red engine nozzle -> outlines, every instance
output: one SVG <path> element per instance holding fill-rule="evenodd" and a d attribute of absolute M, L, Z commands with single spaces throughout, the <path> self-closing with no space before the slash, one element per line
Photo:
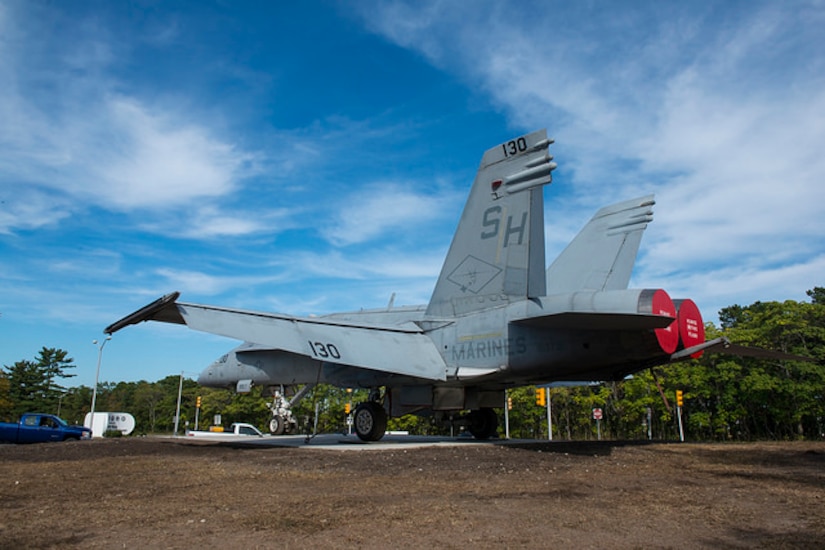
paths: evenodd
<path fill-rule="evenodd" d="M 679 349 L 685 349 L 705 342 L 705 331 L 702 316 L 695 302 L 689 299 L 674 300 L 677 311 L 677 320 L 679 339 Z M 691 355 L 692 358 L 699 358 L 704 352 L 701 350 Z"/>
<path fill-rule="evenodd" d="M 677 319 L 667 327 L 655 329 L 654 332 L 662 351 L 668 354 L 674 353 L 677 349 L 679 342 L 679 332 L 677 326 Z M 668 294 L 663 290 L 659 289 L 654 291 L 651 303 L 653 314 L 677 318 L 676 307 Z"/>

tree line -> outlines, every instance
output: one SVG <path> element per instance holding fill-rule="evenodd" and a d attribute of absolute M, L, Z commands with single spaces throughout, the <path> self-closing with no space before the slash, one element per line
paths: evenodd
<path fill-rule="evenodd" d="M 744 358 L 720 354 L 704 354 L 701 358 L 643 371 L 623 381 L 580 387 L 551 387 L 548 392 L 554 439 L 584 440 L 598 437 L 592 409 L 602 409 L 603 417 L 598 428 L 604 439 L 678 439 L 674 391 L 683 391 L 682 414 L 686 440 L 822 439 L 825 435 L 825 290 L 819 286 L 807 292 L 811 302 L 756 302 L 748 306 L 734 305 L 719 311 L 720 325 L 706 324 L 707 340 L 723 335 L 738 344 L 767 348 L 819 359 L 819 363 Z M 270 398 L 255 391 L 240 395 L 228 390 L 201 387 L 192 380 L 174 374 L 155 382 L 108 382 L 98 385 L 96 411 L 127 412 L 136 417 L 136 434 L 172 433 L 180 386 L 182 391 L 180 429 L 209 426 L 219 414 L 222 422 L 250 422 L 264 431 L 268 424 Z M 9 421 L 28 411 L 55 413 L 72 423 L 82 424 L 91 404 L 92 387 L 66 387 L 75 366 L 65 350 L 43 347 L 33 360 L 21 360 L 0 370 L 0 418 Z M 346 406 L 366 399 L 366 392 L 321 385 L 314 388 L 293 410 L 301 431 L 346 432 Z M 510 389 L 507 396 L 510 436 L 516 438 L 547 438 L 547 409 L 536 404 L 535 386 Z M 390 420 L 388 428 L 419 434 L 448 435 L 451 431 L 425 417 L 407 416 Z M 503 417 L 506 404 L 502 402 L 500 434 L 504 433 Z"/>

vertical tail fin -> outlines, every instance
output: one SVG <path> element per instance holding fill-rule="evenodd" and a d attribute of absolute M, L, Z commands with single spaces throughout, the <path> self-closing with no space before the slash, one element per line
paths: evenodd
<path fill-rule="evenodd" d="M 551 172 L 557 167 L 547 150 L 552 140 L 547 139 L 544 129 L 514 139 L 490 149 L 484 154 L 457 229 L 426 313 L 435 316 L 451 316 L 492 307 L 512 299 L 546 295 L 543 205 L 543 185 L 552 182 Z"/>
<path fill-rule="evenodd" d="M 570 293 L 583 290 L 615 290 L 627 288 L 643 232 L 653 218 L 652 207 L 655 203 L 653 194 L 602 208 L 596 213 L 547 270 L 547 286 L 548 294 Z"/>

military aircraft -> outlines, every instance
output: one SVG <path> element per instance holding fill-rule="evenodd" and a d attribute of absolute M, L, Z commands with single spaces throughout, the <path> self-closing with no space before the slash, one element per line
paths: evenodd
<path fill-rule="evenodd" d="M 388 418 L 411 413 L 458 418 L 477 439 L 494 435 L 499 422 L 493 409 L 503 407 L 505 388 L 562 381 L 617 381 L 636 371 L 698 356 L 710 350 L 767 357 L 793 358 L 772 351 L 735 346 L 723 338 L 706 342 L 702 315 L 692 299 L 672 299 L 664 289 L 627 289 L 643 231 L 653 219 L 653 195 L 614 204 L 599 210 L 554 262 L 546 270 L 543 185 L 550 184 L 555 167 L 544 129 L 499 144 L 485 152 L 429 304 L 416 307 L 393 307 L 312 317 L 301 317 L 181 302 L 178 291 L 167 295 L 105 328 L 107 334 L 146 320 L 183 324 L 193 329 L 236 339 L 245 342 L 205 369 L 197 381 L 206 386 L 248 389 L 253 385 L 272 388 L 327 383 L 346 388 L 369 388 L 369 398 L 354 409 L 354 429 L 363 441 L 377 441 L 384 435 Z M 283 431 L 289 406 L 280 391 L 278 407 L 273 406 L 272 432 Z"/>

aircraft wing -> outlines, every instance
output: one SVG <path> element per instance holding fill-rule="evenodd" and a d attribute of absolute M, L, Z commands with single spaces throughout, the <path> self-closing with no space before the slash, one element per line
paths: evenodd
<path fill-rule="evenodd" d="M 381 325 L 323 318 L 305 318 L 187 303 L 176 301 L 180 293 L 174 292 L 165 296 L 110 325 L 103 331 L 111 334 L 127 326 L 150 320 L 186 325 L 192 329 L 246 341 L 305 356 L 323 362 L 351 366 L 432 380 L 446 380 L 446 364 L 433 343 L 416 324 L 411 322 L 398 325 Z"/>
<path fill-rule="evenodd" d="M 689 358 L 693 354 L 703 351 L 764 359 L 771 359 L 787 361 L 801 361 L 819 363 L 817 359 L 778 351 L 740 345 L 732 343 L 727 337 L 720 337 L 713 340 L 706 341 L 701 344 L 687 348 L 672 354 L 671 361 L 677 361 Z"/>

